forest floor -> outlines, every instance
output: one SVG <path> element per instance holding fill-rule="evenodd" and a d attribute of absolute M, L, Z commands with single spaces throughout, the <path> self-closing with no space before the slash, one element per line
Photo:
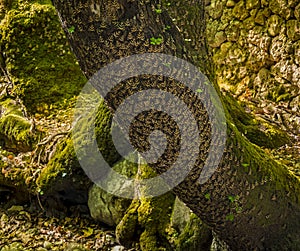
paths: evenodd
<path fill-rule="evenodd" d="M 101 223 L 97 223 L 87 215 L 67 216 L 54 217 L 43 211 L 35 199 L 36 203 L 29 205 L 22 206 L 14 205 L 7 209 L 0 206 L 0 251 L 20 250 L 35 250 L 39 251 L 54 250 L 75 250 L 79 251 L 84 250 L 102 250 L 125 251 L 126 249 L 118 244 L 115 237 L 113 229 L 108 227 Z M 285 113 L 285 118 L 289 117 L 288 121 L 300 121 L 300 114 L 284 109 L 276 104 L 272 104 L 272 111 L 277 111 L 272 113 L 269 110 L 270 104 L 264 107 L 264 103 L 259 106 L 255 106 L 249 100 L 249 111 L 257 116 L 260 116 L 284 130 L 288 132 L 292 139 L 290 143 L 283 146 L 277 149 L 264 149 L 276 159 L 285 164 L 296 175 L 300 178 L 300 135 L 294 125 L 285 123 L 279 124 L 274 118 L 283 117 L 282 113 Z M 53 118 L 42 118 L 37 121 L 37 125 L 48 126 L 48 134 L 46 138 L 63 131 L 69 130 L 72 121 L 65 118 L 65 111 L 58 117 L 61 122 L 57 121 L 54 122 Z M 139 250 L 137 248 L 130 250 Z"/>
<path fill-rule="evenodd" d="M 6 210 L 0 207 L 0 251 L 45 251 L 49 250 L 78 251 L 93 250 L 110 251 L 125 251 L 126 249 L 117 243 L 113 231 L 109 228 L 97 223 L 87 216 L 85 217 L 79 216 L 57 217 L 49 216 L 39 208 L 34 206 L 17 206 L 15 205 Z"/>

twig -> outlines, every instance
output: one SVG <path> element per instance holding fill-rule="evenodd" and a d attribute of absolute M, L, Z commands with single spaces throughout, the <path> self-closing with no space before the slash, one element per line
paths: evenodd
<path fill-rule="evenodd" d="M 45 145 L 52 141 L 56 136 L 63 135 L 67 135 L 70 131 L 69 129 L 68 131 L 60 132 L 57 133 L 52 135 L 45 141 L 38 143 L 37 146 Z"/>
<path fill-rule="evenodd" d="M 45 211 L 44 207 L 42 205 L 40 200 L 39 193 L 37 193 L 37 197 L 39 206 L 41 207 L 42 211 Z"/>

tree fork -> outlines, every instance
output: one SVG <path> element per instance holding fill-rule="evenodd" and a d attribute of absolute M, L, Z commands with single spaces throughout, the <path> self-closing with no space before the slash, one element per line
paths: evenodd
<path fill-rule="evenodd" d="M 203 164 L 200 158 L 205 158 L 207 149 L 202 149 L 202 156 L 199 156 L 197 163 L 186 179 L 174 189 L 175 194 L 184 202 L 229 245 L 232 250 L 297 250 L 300 246 L 300 189 L 299 180 L 294 176 L 283 166 L 273 160 L 260 149 L 250 143 L 240 134 L 232 123 L 229 113 L 225 106 L 228 125 L 226 147 L 220 164 L 217 170 L 205 184 L 201 185 L 197 183 Z M 180 34 L 163 8 L 161 1 L 137 0 L 108 1 L 97 0 L 53 0 L 65 31 L 83 72 L 89 78 L 102 67 L 120 58 L 135 54 L 157 52 L 174 55 L 190 62 L 195 63 L 190 55 Z M 135 78 L 132 82 L 131 88 L 136 86 L 136 90 L 145 88 L 143 84 L 151 87 L 158 83 L 155 79 Z M 194 107 L 190 106 L 199 123 L 206 121 L 207 115 L 203 117 L 203 106 L 197 101 Z M 107 104 L 113 111 L 118 104 L 115 92 L 106 99 Z M 156 45 L 150 45 L 150 38 L 161 36 L 163 43 Z M 208 123 L 206 122 L 201 136 L 205 136 L 210 132 Z M 151 166 L 159 173 L 163 171 L 158 165 Z M 131 94 L 132 89 L 127 89 L 122 99 Z M 174 89 L 182 87 L 169 81 Z M 156 8 L 162 8 L 162 13 L 157 13 Z M 200 48 L 200 52 L 206 51 Z M 170 27 L 166 32 L 166 27 Z"/>

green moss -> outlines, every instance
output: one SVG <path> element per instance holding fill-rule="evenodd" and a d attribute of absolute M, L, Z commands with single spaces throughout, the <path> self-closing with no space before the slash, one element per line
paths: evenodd
<path fill-rule="evenodd" d="M 23 100 L 25 105 L 30 113 L 48 111 L 44 108 L 62 107 L 63 101 L 69 99 L 78 94 L 81 88 L 86 81 L 77 65 L 74 57 L 68 47 L 68 43 L 62 30 L 54 8 L 49 1 L 39 1 L 40 3 L 35 2 L 30 4 L 25 1 L 19 1 L 17 8 L 12 8 L 5 16 L 1 23 L 0 29 L 1 35 L 1 47 L 6 56 L 5 62 L 13 80 L 17 87 L 17 92 Z"/>
<path fill-rule="evenodd" d="M 92 143 L 86 140 L 85 136 L 86 128 L 91 125 L 79 124 L 80 131 L 76 132 L 74 138 L 70 136 L 58 144 L 54 156 L 50 160 L 46 168 L 43 169 L 37 181 L 38 186 L 42 188 L 49 185 L 55 180 L 57 176 L 60 178 L 64 172 L 69 176 L 76 172 L 82 173 L 83 171 L 81 168 L 76 155 L 73 143 L 73 138 L 79 142 L 87 146 Z M 112 116 L 104 102 L 99 105 L 99 108 L 96 116 L 95 129 L 96 138 L 98 143 L 98 148 L 104 158 L 111 167 L 116 162 L 121 158 L 116 150 L 112 141 L 111 134 L 110 135 L 111 128 L 111 124 Z M 89 151 L 88 147 L 82 149 Z M 82 152 L 81 154 L 85 155 L 86 153 Z M 93 120 L 89 120 L 91 124 Z M 92 157 L 89 161 L 93 161 Z"/>
<path fill-rule="evenodd" d="M 20 151 L 25 152 L 33 150 L 34 145 L 37 141 L 41 133 L 37 131 L 36 133 L 31 132 L 31 122 L 26 119 L 23 115 L 21 110 L 14 101 L 10 99 L 6 99 L 0 103 L 0 108 L 2 111 L 2 117 L 0 117 L 0 138 L 1 144 L 4 148 L 15 151 L 19 152 Z"/>
<path fill-rule="evenodd" d="M 66 173 L 67 175 L 71 175 L 73 171 L 78 170 L 80 166 L 77 160 L 75 152 L 72 141 L 69 137 L 60 143 L 57 147 L 54 157 L 50 160 L 46 168 L 43 169 L 40 175 L 37 180 L 37 184 L 39 188 L 43 190 L 50 185 L 53 181 L 57 179 L 57 176 L 62 179 L 63 173 Z"/>
<path fill-rule="evenodd" d="M 104 104 L 103 100 L 99 106 L 95 121 L 95 132 L 99 149 L 104 158 L 110 166 L 113 166 L 117 161 L 121 159 L 121 157 L 115 148 L 112 139 L 111 133 L 112 115 L 105 103 Z"/>
<path fill-rule="evenodd" d="M 234 123 L 240 132 L 241 132 L 253 143 L 259 146 L 270 148 L 276 148 L 288 143 L 290 139 L 287 133 L 280 129 L 272 125 L 261 119 L 257 119 L 253 116 L 245 112 L 245 111 L 239 104 L 229 93 L 224 96 L 225 105 L 230 108 L 230 112 L 233 114 L 232 118 Z"/>
<path fill-rule="evenodd" d="M 122 219 L 116 228 L 116 236 L 119 242 L 127 247 L 128 247 L 132 246 L 134 242 L 138 242 L 139 238 L 140 231 L 138 221 L 138 214 L 137 210 L 140 205 L 140 201 L 138 200 L 133 200 Z"/>
<path fill-rule="evenodd" d="M 257 224 L 260 226 L 264 225 L 264 226 L 268 227 L 278 219 L 280 212 L 286 212 L 286 203 L 297 204 L 300 198 L 300 192 L 299 179 L 290 172 L 288 170 L 286 166 L 274 160 L 263 150 L 259 147 L 251 143 L 237 131 L 237 128 L 229 125 L 228 131 L 236 136 L 230 138 L 232 145 L 242 146 L 242 152 L 240 152 L 241 147 L 237 147 L 232 150 L 242 161 L 242 165 L 237 168 L 242 168 L 244 173 L 249 173 L 248 178 L 248 182 L 254 184 L 250 187 L 244 189 L 250 193 L 247 198 L 247 202 L 242 205 L 236 205 L 232 203 L 232 209 L 230 214 L 232 214 L 235 221 L 239 216 L 239 214 L 251 209 L 254 211 L 252 216 L 258 219 Z M 260 211 L 265 212 L 277 212 L 272 215 L 273 219 L 263 216 L 261 217 L 257 215 Z M 278 203 L 274 204 L 272 197 L 274 194 L 283 201 L 286 199 L 286 202 Z M 254 210 L 253 207 L 254 207 L 259 204 L 259 210 Z M 228 215 L 224 215 L 225 220 Z M 276 211 L 274 211 L 274 206 L 276 207 Z M 264 193 L 264 197 L 260 196 Z"/>
<path fill-rule="evenodd" d="M 212 241 L 212 234 L 210 229 L 205 225 L 202 222 L 195 214 L 192 214 L 190 220 L 186 226 L 183 232 L 181 233 L 176 241 L 176 250 L 181 251 L 189 250 L 190 251 L 196 251 L 200 250 L 204 251 L 206 250 L 210 250 L 210 246 Z"/>
<path fill-rule="evenodd" d="M 170 218 L 175 198 L 176 197 L 170 192 L 160 196 L 152 198 L 143 198 L 139 200 L 133 200 L 125 215 L 117 227 L 117 231 L 116 234 L 122 245 L 132 246 L 135 242 L 139 242 L 141 250 L 172 250 L 171 246 L 168 240 L 168 233 L 167 229 L 170 223 Z M 148 165 L 140 165 L 140 178 L 149 178 L 155 175 L 154 171 Z"/>
<path fill-rule="evenodd" d="M 20 116 L 23 116 L 22 111 L 21 112 L 20 107 L 17 106 L 16 101 L 13 100 L 9 98 L 7 98 L 2 101 L 0 101 L 0 105 L 2 113 L 2 116 L 6 114 L 12 114 Z"/>

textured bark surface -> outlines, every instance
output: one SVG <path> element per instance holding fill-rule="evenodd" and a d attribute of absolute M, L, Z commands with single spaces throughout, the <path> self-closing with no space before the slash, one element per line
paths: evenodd
<path fill-rule="evenodd" d="M 197 184 L 197 180 L 203 167 L 207 153 L 210 140 L 210 128 L 207 115 L 202 104 L 192 92 L 182 85 L 170 79 L 156 77 L 142 76 L 138 78 L 133 78 L 119 85 L 105 98 L 112 111 L 120 104 L 120 100 L 139 90 L 155 87 L 172 93 L 182 98 L 189 94 L 188 106 L 197 120 L 202 142 L 200 154 L 192 171 L 184 181 L 173 190 L 180 198 L 234 250 L 297 250 L 300 246 L 299 240 L 300 194 L 299 181 L 282 166 L 271 159 L 262 151 L 248 142 L 231 123 L 230 117 L 227 112 L 228 126 L 228 136 L 226 149 L 218 169 L 204 185 Z M 155 10 L 160 2 L 156 1 L 82 1 L 73 1 L 53 0 L 54 4 L 58 11 L 64 28 L 67 33 L 73 49 L 86 76 L 90 77 L 101 67 L 122 57 L 138 53 L 151 52 L 160 52 L 174 55 L 193 62 L 193 57 L 189 56 L 183 40 L 166 12 L 158 13 Z M 162 114 L 156 113 L 151 113 L 149 118 L 139 116 L 138 121 L 142 122 L 133 125 L 132 141 L 138 149 L 144 149 L 148 146 L 147 142 L 140 139 L 140 135 L 148 135 L 151 130 L 159 128 L 163 130 L 170 141 L 164 156 L 152 167 L 159 173 L 164 172 L 176 156 L 176 127 L 170 129 Z M 150 38 L 162 36 L 163 43 L 156 45 L 150 44 Z M 166 30 L 166 25 L 171 28 Z"/>

